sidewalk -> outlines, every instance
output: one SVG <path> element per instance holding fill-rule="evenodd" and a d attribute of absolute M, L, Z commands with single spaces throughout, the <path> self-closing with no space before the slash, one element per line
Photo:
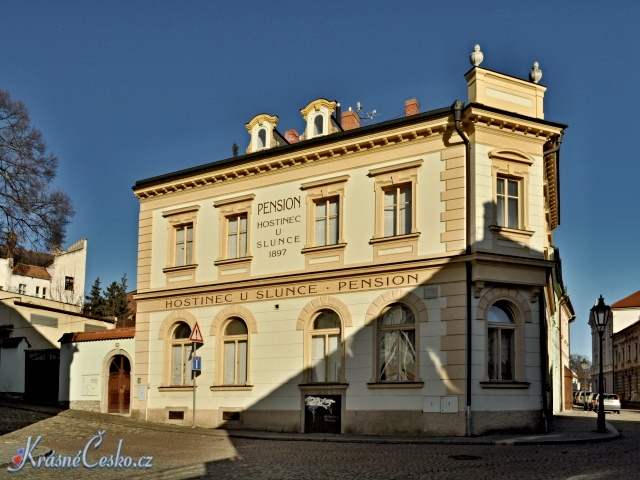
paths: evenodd
<path fill-rule="evenodd" d="M 103 414 L 76 410 L 62 410 L 52 407 L 20 404 L 11 402 L 0 401 L 0 419 L 7 419 L 9 415 L 14 418 L 20 417 L 19 422 L 29 422 L 31 418 L 36 422 L 47 416 L 55 416 L 71 425 L 81 423 L 88 420 L 99 420 L 103 423 L 148 430 L 167 432 L 179 432 L 186 434 L 279 441 L 293 441 L 386 444 L 439 444 L 462 445 L 518 445 L 573 444 L 610 441 L 619 438 L 621 434 L 607 421 L 608 433 L 602 434 L 596 433 L 596 417 L 593 413 L 580 410 L 574 410 L 555 415 L 550 423 L 550 432 L 545 434 L 517 434 L 491 435 L 472 437 L 438 437 L 372 436 L 262 432 L 258 431 L 210 429 L 197 427 L 195 428 L 140 421 L 123 416 Z M 16 452 L 16 446 L 11 443 L 5 443 L 0 435 L 0 459 L 7 459 Z M 38 447 L 34 454 L 42 456 L 50 450 L 44 445 Z"/>

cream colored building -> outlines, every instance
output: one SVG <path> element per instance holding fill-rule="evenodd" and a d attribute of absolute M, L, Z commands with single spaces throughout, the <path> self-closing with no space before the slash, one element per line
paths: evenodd
<path fill-rule="evenodd" d="M 250 139 L 247 154 L 137 182 L 133 189 L 140 202 L 137 313 L 131 415 L 153 421 L 191 424 L 194 417 L 190 335 L 197 322 L 204 341 L 196 351 L 203 369 L 195 381 L 195 424 L 210 427 L 238 427 L 279 431 L 377 434 L 470 435 L 502 429 L 543 429 L 553 374 L 549 319 L 558 306 L 550 277 L 555 261 L 549 258 L 553 231 L 559 224 L 558 159 L 561 136 L 567 126 L 544 119 L 544 86 L 475 66 L 465 75 L 469 101 L 419 114 L 416 100 L 408 101 L 404 118 L 360 127 L 357 111 L 340 112 L 338 103 L 318 98 L 300 111 L 307 126 L 302 134 L 276 131 L 278 116 L 259 114 L 246 124 Z"/>

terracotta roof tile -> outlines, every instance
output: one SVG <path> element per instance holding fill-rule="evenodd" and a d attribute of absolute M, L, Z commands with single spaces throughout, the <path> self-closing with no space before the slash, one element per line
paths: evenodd
<path fill-rule="evenodd" d="M 84 342 L 106 340 L 112 340 L 134 338 L 135 334 L 135 327 L 127 327 L 123 328 L 103 330 L 98 330 L 79 332 L 66 333 L 60 340 L 61 343 Z"/>
<path fill-rule="evenodd" d="M 24 264 L 20 263 L 21 264 L 16 264 L 13 268 L 13 274 L 25 276 L 41 278 L 49 280 L 52 278 L 48 271 L 44 268 L 39 266 L 29 265 Z"/>
<path fill-rule="evenodd" d="M 616 302 L 611 305 L 612 308 L 627 308 L 640 307 L 640 291 L 638 291 Z"/>

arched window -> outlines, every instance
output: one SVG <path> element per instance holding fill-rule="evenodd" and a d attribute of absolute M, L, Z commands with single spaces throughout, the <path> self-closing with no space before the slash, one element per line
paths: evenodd
<path fill-rule="evenodd" d="M 246 324 L 241 320 L 237 318 L 231 318 L 225 327 L 222 340 L 223 344 L 223 385 L 246 385 L 247 379 L 248 330 Z"/>
<path fill-rule="evenodd" d="M 416 352 L 416 325 L 414 313 L 405 306 L 400 304 L 392 304 L 385 308 L 378 319 L 378 380 L 390 382 L 410 382 L 417 381 Z"/>
<path fill-rule="evenodd" d="M 266 148 L 266 129 L 263 128 L 259 130 L 257 137 L 257 148 L 258 150 Z"/>
<path fill-rule="evenodd" d="M 190 385 L 192 378 L 191 364 L 192 344 L 189 339 L 191 332 L 191 328 L 187 323 L 180 321 L 175 326 L 172 333 L 170 346 L 171 354 L 171 366 L 170 379 L 171 385 Z"/>
<path fill-rule="evenodd" d="M 323 135 L 324 125 L 324 116 L 319 114 L 315 116 L 313 124 L 314 128 L 313 137 Z"/>
<path fill-rule="evenodd" d="M 487 372 L 489 380 L 515 380 L 515 336 L 516 324 L 514 312 L 510 305 L 505 301 L 498 301 L 490 307 L 487 318 L 488 324 L 487 367 Z"/>
<path fill-rule="evenodd" d="M 339 316 L 331 310 L 322 310 L 314 319 L 311 331 L 311 374 L 310 381 L 314 383 L 341 383 L 343 358 L 342 357 L 341 324 Z"/>

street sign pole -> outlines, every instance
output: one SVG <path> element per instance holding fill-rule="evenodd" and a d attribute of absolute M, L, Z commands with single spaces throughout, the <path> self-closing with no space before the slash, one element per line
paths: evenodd
<path fill-rule="evenodd" d="M 192 417 L 192 428 L 195 428 L 196 402 L 196 372 L 201 370 L 201 358 L 196 356 L 196 343 L 204 344 L 204 340 L 198 323 L 196 322 L 191 332 L 189 339 L 192 343 L 191 367 L 192 373 L 193 406 Z"/>
<path fill-rule="evenodd" d="M 192 367 L 192 373 L 193 395 L 193 401 L 192 424 L 192 428 L 195 428 L 195 423 L 196 401 L 196 372 Z M 196 342 L 192 343 L 192 356 L 191 354 L 192 360 L 195 355 L 195 343 Z"/>

